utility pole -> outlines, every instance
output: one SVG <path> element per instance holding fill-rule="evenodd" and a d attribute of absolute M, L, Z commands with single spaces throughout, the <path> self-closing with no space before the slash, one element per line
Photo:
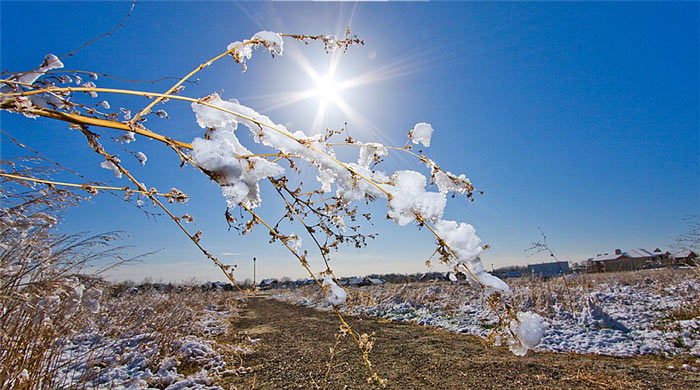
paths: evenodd
<path fill-rule="evenodd" d="M 253 272 L 254 270 L 253 285 L 257 284 L 256 283 L 256 259 L 254 256 L 253 259 L 254 267 Z"/>

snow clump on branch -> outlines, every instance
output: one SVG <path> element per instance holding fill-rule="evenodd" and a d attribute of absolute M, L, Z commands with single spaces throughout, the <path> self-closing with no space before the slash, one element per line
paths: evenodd
<path fill-rule="evenodd" d="M 412 140 L 414 144 L 422 143 L 424 146 L 429 147 L 432 134 L 434 130 L 431 125 L 427 123 L 423 122 L 416 124 L 410 133 Z"/>
<path fill-rule="evenodd" d="M 195 163 L 221 185 L 230 208 L 242 201 L 251 208 L 261 204 L 258 182 L 262 178 L 284 174 L 284 168 L 259 157 L 240 158 L 236 156 L 250 153 L 239 142 L 234 133 L 240 123 L 249 128 L 255 142 L 270 147 L 281 156 L 295 156 L 308 162 L 319 171 L 317 177 L 323 193 L 331 192 L 335 184 L 335 196 L 345 205 L 368 198 L 387 198 L 388 217 L 401 226 L 414 222 L 435 224 L 435 232 L 456 254 L 455 263 L 469 268 L 480 285 L 487 289 L 509 293 L 509 287 L 499 279 L 486 272 L 479 256 L 482 251 L 481 242 L 471 225 L 443 220 L 447 192 L 465 193 L 474 190 L 466 176 L 442 171 L 430 160 L 423 158 L 431 172 L 431 181 L 437 186 L 438 192 L 426 191 L 427 177 L 415 171 L 399 171 L 389 174 L 369 167 L 387 152 L 387 147 L 378 143 L 360 144 L 360 152 L 357 163 L 340 161 L 321 134 L 309 136 L 300 131 L 291 132 L 284 126 L 233 99 L 224 102 L 216 93 L 191 104 L 198 123 L 202 128 L 213 130 L 208 139 L 194 139 L 192 156 Z M 264 31 L 256 34 L 250 40 L 258 40 L 274 54 L 282 54 L 283 40 L 279 34 Z M 416 124 L 408 134 L 413 143 L 429 146 L 434 129 L 430 124 L 423 122 Z M 228 46 L 237 62 L 250 58 L 251 50 L 245 45 L 234 43 Z"/>
<path fill-rule="evenodd" d="M 249 158 L 255 163 L 249 165 L 260 169 L 250 172 L 249 167 L 243 167 L 235 154 L 249 154 L 233 134 L 240 122 L 252 132 L 254 141 L 270 147 L 286 155 L 298 156 L 317 168 L 322 191 L 331 192 L 332 184 L 336 185 L 336 195 L 343 203 L 348 204 L 370 197 L 388 199 L 388 217 L 403 227 L 416 219 L 418 214 L 423 220 L 436 223 L 436 233 L 457 253 L 457 263 L 466 265 L 485 287 L 509 293 L 509 288 L 504 282 L 486 272 L 479 256 L 482 250 L 479 239 L 471 225 L 441 220 L 446 204 L 446 191 L 459 189 L 450 177 L 438 182 L 438 192 L 426 191 L 426 177 L 415 171 L 397 171 L 391 177 L 379 170 L 370 170 L 367 163 L 368 157 L 361 157 L 358 164 L 338 161 L 332 149 L 323 142 L 321 135 L 309 136 L 300 131 L 292 132 L 251 108 L 240 104 L 236 99 L 224 101 L 216 93 L 191 104 L 200 127 L 217 129 L 210 140 L 196 139 L 193 143 L 192 157 L 200 167 L 217 174 L 209 175 L 220 184 L 230 207 L 235 207 L 238 202 L 250 194 L 245 204 L 254 207 L 261 205 L 257 181 L 265 177 L 283 174 L 285 170 L 280 166 L 258 157 Z M 426 123 L 416 125 L 418 139 L 428 144 L 433 127 Z M 382 144 L 371 144 L 365 149 L 373 149 L 372 154 L 383 153 Z M 458 179 L 467 180 L 462 174 Z"/>
<path fill-rule="evenodd" d="M 280 34 L 268 31 L 260 31 L 251 37 L 250 41 L 256 42 L 254 48 L 257 48 L 261 44 L 267 48 L 274 57 L 275 54 L 282 55 L 284 42 Z M 241 64 L 244 72 L 247 70 L 246 61 L 252 57 L 252 53 L 253 47 L 240 41 L 231 42 L 227 47 L 227 49 L 236 62 Z"/>
<path fill-rule="evenodd" d="M 339 306 L 345 303 L 347 298 L 347 295 L 345 290 L 334 282 L 331 276 L 327 276 L 323 282 L 323 286 L 328 288 L 328 293 L 325 297 L 329 303 L 334 306 Z"/>
<path fill-rule="evenodd" d="M 257 207 L 261 203 L 258 181 L 263 178 L 283 174 L 285 169 L 260 157 L 238 157 L 252 154 L 238 140 L 232 128 L 220 128 L 207 139 L 196 138 L 192 143 L 193 148 L 191 156 L 199 167 L 203 169 L 209 176 L 219 184 L 230 208 L 236 207 L 239 203 L 243 203 L 250 207 Z"/>
<path fill-rule="evenodd" d="M 518 312 L 517 319 L 513 319 L 510 323 L 510 329 L 518 339 L 510 339 L 508 343 L 510 344 L 510 349 L 516 356 L 523 356 L 527 353 L 528 349 L 532 349 L 538 345 L 544 336 L 544 332 L 549 324 L 538 314 L 530 312 Z"/>

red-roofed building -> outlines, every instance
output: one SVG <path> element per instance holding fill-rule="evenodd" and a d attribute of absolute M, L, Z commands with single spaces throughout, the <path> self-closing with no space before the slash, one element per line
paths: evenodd
<path fill-rule="evenodd" d="M 640 248 L 626 251 L 616 249 L 614 254 L 601 254 L 589 259 L 590 269 L 594 272 L 613 272 L 639 270 L 667 264 L 670 258 L 669 252 L 663 252 L 658 249 L 652 252 Z"/>

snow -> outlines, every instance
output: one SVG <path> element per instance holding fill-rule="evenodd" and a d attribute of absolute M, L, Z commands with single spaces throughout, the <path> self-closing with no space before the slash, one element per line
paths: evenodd
<path fill-rule="evenodd" d="M 505 344 L 520 354 L 529 349 L 552 352 L 606 355 L 624 357 L 651 354 L 666 356 L 690 355 L 700 357 L 700 317 L 680 320 L 674 318 L 670 313 L 700 298 L 700 284 L 692 276 L 674 277 L 666 281 L 656 278 L 631 282 L 603 282 L 589 279 L 592 275 L 567 279 L 569 286 L 564 288 L 559 282 L 522 281 L 518 279 L 510 285 L 511 293 L 508 297 L 512 300 L 518 321 L 510 322 L 510 328 L 516 334 L 517 340 L 503 340 Z M 350 297 L 363 297 L 342 309 L 348 313 L 372 316 L 391 321 L 408 322 L 486 338 L 498 320 L 482 293 L 463 284 L 451 282 L 429 282 L 400 285 L 387 284 L 380 286 L 352 287 L 347 289 Z M 330 303 L 312 285 L 293 290 L 277 289 L 272 298 L 306 306 L 330 309 Z M 644 275 L 655 274 L 650 271 L 645 271 Z M 583 278 L 578 285 L 577 278 Z"/>
<path fill-rule="evenodd" d="M 105 169 L 112 170 L 113 173 L 115 177 L 119 178 L 123 177 L 121 172 L 115 164 L 108 160 L 104 160 L 100 165 L 101 167 Z"/>
<path fill-rule="evenodd" d="M 329 292 L 327 293 L 326 298 L 327 302 L 334 306 L 338 306 L 342 305 L 346 303 L 347 295 L 344 289 L 336 284 L 331 276 L 327 276 L 323 282 L 323 286 L 328 288 Z"/>
<path fill-rule="evenodd" d="M 82 82 L 81 87 L 88 88 L 96 88 L 96 84 L 93 82 L 89 81 L 84 83 L 83 84 Z M 95 98 L 99 96 L 98 95 L 97 92 L 93 91 L 88 91 L 87 93 L 91 98 Z"/>
<path fill-rule="evenodd" d="M 147 156 L 142 152 L 137 152 L 135 156 L 142 166 L 146 166 L 145 165 L 147 161 Z"/>
<path fill-rule="evenodd" d="M 199 167 L 211 172 L 210 176 L 219 184 L 230 208 L 237 207 L 239 203 L 243 202 L 249 207 L 258 207 L 261 202 L 259 191 L 259 180 L 264 178 L 284 174 L 284 168 L 261 157 L 239 158 L 238 155 L 251 155 L 250 151 L 241 145 L 234 133 L 235 125 L 222 121 L 217 117 L 210 117 L 198 115 L 198 121 L 202 127 L 218 128 L 209 139 L 196 138 L 192 143 L 193 148 L 191 156 Z M 195 104 L 193 108 L 203 107 Z M 211 126 L 215 124 L 220 126 Z M 210 112 L 215 110 L 204 111 Z"/>
<path fill-rule="evenodd" d="M 431 139 L 432 134 L 434 130 L 430 124 L 423 122 L 417 123 L 411 131 L 411 137 L 414 144 L 422 143 L 424 146 L 429 147 Z"/>
<path fill-rule="evenodd" d="M 131 119 L 131 111 L 127 109 L 121 108 L 120 109 L 121 113 L 122 112 L 123 118 L 125 121 Z"/>
<path fill-rule="evenodd" d="M 435 231 L 454 252 L 457 256 L 456 265 L 463 265 L 469 269 L 468 276 L 471 278 L 476 277 L 479 283 L 489 289 L 494 289 L 507 294 L 510 290 L 509 286 L 501 280 L 485 271 L 479 255 L 482 253 L 481 240 L 476 234 L 472 225 L 464 223 L 458 223 L 454 221 L 439 220 L 435 225 Z"/>
<path fill-rule="evenodd" d="M 29 84 L 33 83 L 46 72 L 55 69 L 59 69 L 64 67 L 64 65 L 55 54 L 51 54 L 46 55 L 44 60 L 40 67 L 29 72 L 23 74 L 18 77 L 17 81 L 22 83 Z"/>
<path fill-rule="evenodd" d="M 250 41 L 256 41 L 255 48 L 262 44 L 264 46 L 274 55 L 282 55 L 284 42 L 280 34 L 268 31 L 261 31 L 251 36 Z M 246 61 L 252 57 L 252 53 L 253 47 L 250 45 L 246 45 L 242 42 L 236 41 L 227 45 L 227 49 L 236 62 L 242 64 L 244 73 L 247 70 Z"/>
<path fill-rule="evenodd" d="M 456 175 L 448 171 L 444 172 L 435 169 L 434 166 L 431 165 L 433 181 L 438 186 L 438 190 L 444 193 L 451 192 L 455 192 L 462 195 L 472 188 L 471 182 L 469 180 L 464 174 Z"/>
<path fill-rule="evenodd" d="M 391 179 L 392 185 L 386 187 L 392 196 L 388 203 L 388 217 L 395 221 L 399 225 L 404 226 L 416 220 L 416 213 L 420 214 L 426 221 L 432 221 L 442 217 L 447 200 L 444 193 L 434 192 L 426 192 L 425 188 L 426 184 L 426 177 L 419 173 L 414 171 L 398 171 L 393 174 Z"/>
<path fill-rule="evenodd" d="M 533 312 L 519 312 L 517 315 L 517 320 L 512 320 L 510 324 L 510 330 L 516 335 L 517 339 L 510 343 L 510 349 L 516 356 L 524 356 L 529 349 L 534 349 L 541 341 L 544 335 L 547 324 L 543 317 Z"/>
<path fill-rule="evenodd" d="M 297 235 L 295 234 L 291 234 L 288 239 L 287 244 L 291 249 L 294 253 L 301 254 L 302 239 Z"/>
<path fill-rule="evenodd" d="M 254 141 L 282 153 L 296 156 L 310 163 L 318 172 L 316 177 L 323 192 L 331 192 L 335 184 L 335 196 L 345 204 L 363 200 L 367 197 L 387 199 L 387 216 L 402 227 L 417 220 L 416 215 L 420 215 L 424 221 L 436 223 L 436 231 L 458 255 L 455 263 L 466 265 L 485 287 L 508 292 L 508 287 L 499 279 L 485 272 L 479 256 L 481 252 L 480 241 L 470 224 L 441 220 L 446 207 L 446 191 L 466 192 L 471 185 L 464 175 L 457 176 L 450 174 L 437 175 L 438 192 L 425 191 L 427 178 L 416 171 L 397 171 L 390 176 L 380 170 L 370 170 L 369 166 L 376 156 L 384 155 L 387 151 L 380 143 L 361 144 L 358 163 L 343 163 L 338 160 L 333 150 L 323 142 L 323 135 L 308 136 L 301 131 L 291 132 L 283 125 L 274 123 L 271 119 L 240 103 L 237 99 L 222 100 L 218 94 L 212 94 L 191 105 L 198 123 L 201 128 L 215 130 L 208 140 L 196 138 L 192 143 L 194 148 L 191 154 L 196 165 L 209 172 L 210 177 L 219 183 L 230 208 L 243 201 L 249 207 L 258 207 L 261 203 L 258 181 L 262 178 L 284 174 L 284 168 L 261 158 L 254 157 L 243 161 L 235 156 L 251 153 L 239 142 L 236 133 L 239 124 L 246 126 L 252 134 Z M 414 139 L 428 145 L 433 131 L 431 124 L 419 122 L 412 131 Z"/>
<path fill-rule="evenodd" d="M 100 299 L 103 293 L 100 289 L 94 287 L 85 292 L 83 299 L 83 306 L 88 310 L 94 314 L 98 313 L 100 309 Z"/>
<path fill-rule="evenodd" d="M 262 41 L 262 44 L 267 47 L 269 51 L 273 53 L 278 55 L 282 55 L 283 51 L 283 40 L 279 33 L 268 31 L 261 31 L 252 36 L 251 40 L 257 40 Z"/>
<path fill-rule="evenodd" d="M 364 143 L 360 148 L 358 160 L 358 165 L 368 169 L 372 163 L 381 156 L 388 154 L 388 151 L 384 145 L 377 143 Z"/>
<path fill-rule="evenodd" d="M 227 333 L 230 322 L 231 311 L 211 304 L 191 326 L 190 333 L 202 332 L 202 337 L 192 334 L 176 338 L 172 343 L 173 351 L 160 351 L 163 336 L 151 331 L 140 332 L 136 329 L 119 337 L 105 335 L 94 329 L 74 334 L 56 343 L 62 347 L 61 357 L 55 363 L 58 368 L 58 382 L 67 384 L 76 383 L 86 374 L 91 363 L 99 362 L 100 368 L 94 379 L 85 384 L 84 388 L 88 390 L 98 389 L 131 390 L 147 388 L 202 390 L 221 390 L 221 387 L 215 384 L 215 380 L 225 375 L 245 374 L 251 370 L 247 367 L 230 368 L 225 354 L 220 351 L 215 341 L 207 339 Z M 238 353 L 244 354 L 252 352 L 256 340 L 248 338 L 232 348 Z M 178 373 L 178 368 L 184 364 L 200 366 L 201 370 L 188 376 Z M 90 295 L 91 288 L 85 294 Z"/>

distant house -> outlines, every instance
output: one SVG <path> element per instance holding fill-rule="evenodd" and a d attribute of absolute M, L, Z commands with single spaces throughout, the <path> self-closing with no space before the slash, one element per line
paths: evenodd
<path fill-rule="evenodd" d="M 528 274 L 532 275 L 537 277 L 548 278 L 568 273 L 569 271 L 569 267 L 568 262 L 564 261 L 560 261 L 558 262 L 554 262 L 535 264 L 528 265 Z"/>
<path fill-rule="evenodd" d="M 202 285 L 203 290 L 227 290 L 231 288 L 233 286 L 229 283 L 226 283 L 218 281 L 213 282 L 209 281 Z"/>
<path fill-rule="evenodd" d="M 660 250 L 652 252 L 640 248 L 626 251 L 616 249 L 614 254 L 599 254 L 589 260 L 591 271 L 596 272 L 613 272 L 639 270 L 663 265 L 669 257 L 668 252 L 661 252 Z"/>
<path fill-rule="evenodd" d="M 673 263 L 676 264 L 695 265 L 698 261 L 698 254 L 693 251 L 689 250 L 681 250 L 675 251 L 670 253 L 670 257 L 673 259 Z"/>
<path fill-rule="evenodd" d="M 386 282 L 382 279 L 378 278 L 367 278 L 370 284 L 376 285 L 380 285 L 385 283 Z"/>
<path fill-rule="evenodd" d="M 348 285 L 353 286 L 365 286 L 371 284 L 371 283 L 368 278 L 358 277 L 356 278 L 350 278 L 348 281 Z"/>
<path fill-rule="evenodd" d="M 417 280 L 420 281 L 443 280 L 446 280 L 445 274 L 444 274 L 440 272 L 428 272 L 418 276 Z"/>
<path fill-rule="evenodd" d="M 271 278 L 267 278 L 269 279 L 264 279 L 260 282 L 259 287 L 262 289 L 271 288 L 276 287 L 279 282 L 277 279 Z"/>

